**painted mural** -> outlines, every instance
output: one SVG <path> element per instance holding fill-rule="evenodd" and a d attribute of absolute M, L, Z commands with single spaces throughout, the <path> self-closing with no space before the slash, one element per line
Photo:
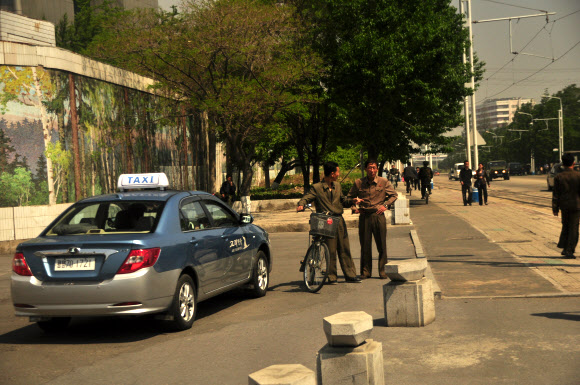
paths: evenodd
<path fill-rule="evenodd" d="M 0 206 L 66 203 L 88 196 L 115 191 L 117 178 L 121 173 L 144 172 L 165 172 L 175 188 L 208 190 L 212 182 L 208 178 L 208 146 L 212 136 L 200 115 L 170 100 L 147 93 L 60 71 L 47 70 L 37 67 L 0 66 Z"/>

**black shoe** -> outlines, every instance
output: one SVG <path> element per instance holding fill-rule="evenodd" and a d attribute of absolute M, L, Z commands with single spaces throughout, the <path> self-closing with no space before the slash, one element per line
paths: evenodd
<path fill-rule="evenodd" d="M 356 277 L 346 277 L 345 280 L 346 282 L 351 283 L 360 283 L 362 282 L 361 278 L 354 276 Z"/>
<path fill-rule="evenodd" d="M 567 255 L 567 251 L 565 250 L 564 249 L 561 253 L 561 255 Z"/>
<path fill-rule="evenodd" d="M 464 206 L 467 206 L 467 203 L 464 203 Z"/>
<path fill-rule="evenodd" d="M 470 206 L 472 206 L 472 203 L 469 203 Z"/>
<path fill-rule="evenodd" d="M 485 205 L 488 205 L 487 201 L 486 203 L 485 201 Z"/>
<path fill-rule="evenodd" d="M 575 254 L 567 254 L 563 256 L 563 259 L 575 259 L 577 258 L 573 255 Z"/>
<path fill-rule="evenodd" d="M 329 285 L 336 285 L 338 284 L 337 280 L 327 280 L 326 284 Z"/>

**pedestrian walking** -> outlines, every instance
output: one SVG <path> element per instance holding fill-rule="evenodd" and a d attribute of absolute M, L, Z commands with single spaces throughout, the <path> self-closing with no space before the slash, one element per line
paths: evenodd
<path fill-rule="evenodd" d="M 233 183 L 232 176 L 228 174 L 226 177 L 226 181 L 224 181 L 220 189 L 220 194 L 222 198 L 223 201 L 227 203 L 230 207 L 232 206 L 235 198 L 236 192 L 237 189 L 235 184 Z"/>
<path fill-rule="evenodd" d="M 339 216 L 340 220 L 338 226 L 338 231 L 335 238 L 327 238 L 325 241 L 329 249 L 328 284 L 337 284 L 337 252 L 338 254 L 338 260 L 345 277 L 346 282 L 362 282 L 356 275 L 356 268 L 352 259 L 348 235 L 345 222 L 342 216 L 345 207 L 350 207 L 354 203 L 352 199 L 347 199 L 342 192 L 341 184 L 337 182 L 340 173 L 340 169 L 337 163 L 330 161 L 323 164 L 324 174 L 324 180 L 314 184 L 298 203 L 297 211 L 303 211 L 306 204 L 314 202 L 316 213 L 329 213 L 334 216 Z"/>
<path fill-rule="evenodd" d="M 420 180 L 418 175 L 420 170 L 420 167 L 416 167 L 415 173 L 414 186 L 414 190 L 419 190 L 420 188 Z"/>
<path fill-rule="evenodd" d="M 563 170 L 557 174 L 554 180 L 552 203 L 553 214 L 557 217 L 560 210 L 562 214 L 562 227 L 557 247 L 563 249 L 562 254 L 565 259 L 572 259 L 577 258 L 574 255 L 579 236 L 580 210 L 580 172 L 574 170 L 574 158 L 572 154 L 564 154 L 562 157 Z"/>
<path fill-rule="evenodd" d="M 488 195 L 487 188 L 490 187 L 490 178 L 487 172 L 484 167 L 483 163 L 479 163 L 479 167 L 476 173 L 476 180 L 474 184 L 477 189 L 478 187 L 479 195 L 479 205 L 483 205 L 484 202 L 487 206 Z"/>
<path fill-rule="evenodd" d="M 421 183 L 421 199 L 425 199 L 427 193 L 431 196 L 431 181 L 433 177 L 433 172 L 429 165 L 429 161 L 423 161 L 423 167 L 419 171 L 418 176 Z"/>
<path fill-rule="evenodd" d="M 379 277 L 383 279 L 387 278 L 385 271 L 385 264 L 388 262 L 386 241 L 387 231 L 385 212 L 396 200 L 399 196 L 389 181 L 385 178 L 378 176 L 378 163 L 375 159 L 370 159 L 365 162 L 366 177 L 356 180 L 346 198 L 352 199 L 352 201 L 360 206 L 353 211 L 360 214 L 359 223 L 359 238 L 361 249 L 361 254 L 360 277 L 363 279 L 372 277 L 372 238 L 374 237 L 378 253 L 379 267 L 378 265 Z"/>
<path fill-rule="evenodd" d="M 415 168 L 413 168 L 410 162 L 409 162 L 403 171 L 403 176 L 405 181 L 406 189 L 407 194 L 411 194 L 412 190 L 412 186 L 413 186 L 416 175 Z"/>
<path fill-rule="evenodd" d="M 473 173 L 469 166 L 469 161 L 465 161 L 463 169 L 460 171 L 459 178 L 461 185 L 462 194 L 464 206 L 468 204 L 471 206 L 472 196 L 472 183 Z"/>

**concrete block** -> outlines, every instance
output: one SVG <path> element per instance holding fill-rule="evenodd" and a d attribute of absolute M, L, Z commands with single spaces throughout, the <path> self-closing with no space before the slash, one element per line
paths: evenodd
<path fill-rule="evenodd" d="M 385 319 L 387 326 L 391 327 L 395 326 L 414 327 L 426 326 L 435 320 L 435 315 L 434 294 L 431 280 L 424 278 L 418 281 L 402 282 L 392 281 L 383 286 L 383 292 Z"/>
<path fill-rule="evenodd" d="M 427 268 L 427 259 L 408 259 L 406 260 L 401 260 L 389 262 L 385 265 L 385 272 L 389 278 L 393 281 L 413 281 L 421 279 L 424 275 L 424 273 Z"/>
<path fill-rule="evenodd" d="M 353 312 L 341 312 L 323 319 L 323 326 L 329 345 L 334 346 L 357 346 L 364 342 L 371 334 L 373 327 L 373 319 L 371 315 L 361 311 Z"/>
<path fill-rule="evenodd" d="M 316 376 L 313 371 L 300 364 L 287 364 L 283 365 L 273 365 L 253 373 L 249 375 L 248 381 L 249 385 L 316 385 Z"/>
<path fill-rule="evenodd" d="M 334 347 L 326 344 L 317 354 L 317 369 L 318 385 L 384 385 L 385 381 L 384 374 L 384 367 L 382 351 L 382 343 L 368 339 L 361 345 L 357 347 Z"/>

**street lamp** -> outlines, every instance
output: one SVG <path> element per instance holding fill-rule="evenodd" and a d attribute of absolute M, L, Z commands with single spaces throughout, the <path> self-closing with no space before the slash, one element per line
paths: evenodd
<path fill-rule="evenodd" d="M 561 160 L 564 149 L 563 125 L 563 114 L 562 101 L 560 97 L 551 96 L 547 95 L 543 95 L 543 97 L 550 99 L 558 99 L 560 102 L 560 109 L 558 114 L 559 128 L 559 159 Z"/>

